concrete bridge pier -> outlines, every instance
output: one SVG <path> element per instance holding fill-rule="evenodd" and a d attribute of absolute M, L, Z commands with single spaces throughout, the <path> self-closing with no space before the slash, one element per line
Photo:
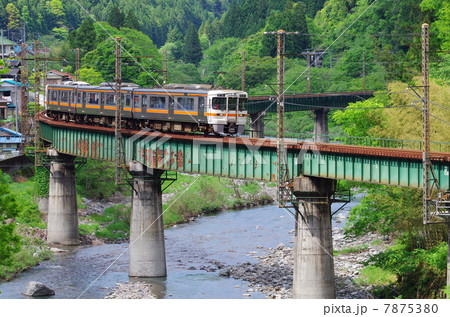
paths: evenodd
<path fill-rule="evenodd" d="M 336 181 L 331 179 L 308 177 L 300 177 L 294 179 L 294 194 L 304 203 L 299 205 L 301 215 L 297 215 L 296 233 L 294 253 L 293 298 L 302 299 L 335 299 L 335 291 L 334 266 L 331 219 L 331 209 L 330 196 L 334 193 L 336 186 Z"/>
<path fill-rule="evenodd" d="M 266 114 L 264 110 L 256 113 L 250 113 L 250 135 L 248 135 L 252 138 L 264 138 L 264 119 Z"/>
<path fill-rule="evenodd" d="M 321 108 L 314 110 L 314 142 L 324 143 L 328 143 L 328 115 L 329 109 L 327 108 Z"/>
<path fill-rule="evenodd" d="M 162 213 L 162 201 L 161 178 L 163 171 L 153 169 L 151 174 L 146 171 L 146 167 L 140 163 L 131 161 L 129 170 L 133 178 L 132 184 L 133 188 L 132 205 L 132 211 L 130 223 L 130 238 L 129 261 L 129 276 L 136 277 L 162 277 L 167 275 L 165 249 L 163 220 Z"/>
<path fill-rule="evenodd" d="M 74 156 L 67 155 L 59 153 L 54 149 L 47 149 L 47 154 L 50 158 L 50 171 L 49 188 L 48 209 L 47 242 L 65 245 L 75 245 L 79 244 L 77 207 L 76 192 Z"/>

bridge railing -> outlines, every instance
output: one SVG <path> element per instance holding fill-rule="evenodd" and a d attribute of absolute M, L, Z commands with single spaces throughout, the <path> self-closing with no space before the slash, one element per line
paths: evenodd
<path fill-rule="evenodd" d="M 423 142 L 416 140 L 391 139 L 387 138 L 374 138 L 364 137 L 348 136 L 326 135 L 317 135 L 309 133 L 309 134 L 301 133 L 303 134 L 297 134 L 297 139 L 301 140 L 312 141 L 317 137 L 328 137 L 329 143 L 336 143 L 343 144 L 364 146 L 375 147 L 394 148 L 409 149 L 418 150 L 422 150 L 423 146 Z M 450 152 L 450 143 L 438 142 L 431 142 L 430 145 L 432 151 L 441 152 Z"/>
<path fill-rule="evenodd" d="M 310 133 L 285 133 L 285 138 L 294 140 L 312 142 L 319 137 L 321 139 L 328 138 L 328 143 L 342 144 L 375 147 L 394 148 L 418 150 L 422 150 L 424 142 L 416 140 L 406 140 L 398 139 L 378 138 L 360 137 L 352 136 L 330 135 L 322 135 Z M 438 142 L 430 142 L 431 151 L 442 152 L 450 152 L 450 143 Z M 266 132 L 266 137 L 273 138 L 277 136 Z M 250 131 L 246 131 L 246 135 L 247 137 Z"/>

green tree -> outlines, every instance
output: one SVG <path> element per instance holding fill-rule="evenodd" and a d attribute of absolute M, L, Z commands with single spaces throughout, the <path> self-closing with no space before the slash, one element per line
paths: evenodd
<path fill-rule="evenodd" d="M 49 2 L 50 10 L 51 14 L 53 15 L 56 23 L 59 26 L 63 25 L 65 22 L 65 12 L 64 7 L 61 1 L 62 0 L 52 0 Z"/>
<path fill-rule="evenodd" d="M 90 83 L 92 85 L 97 85 L 105 81 L 102 77 L 100 73 L 96 71 L 92 68 L 81 68 L 79 71 L 80 80 L 83 81 Z"/>
<path fill-rule="evenodd" d="M 79 48 L 83 50 L 82 54 L 86 54 L 87 52 L 91 51 L 96 48 L 97 42 L 97 35 L 91 17 L 84 20 L 79 28 L 71 32 L 70 33 L 68 38 L 71 48 Z"/>
<path fill-rule="evenodd" d="M 8 18 L 8 22 L 7 27 L 12 30 L 17 30 L 21 25 L 21 19 L 19 11 L 16 6 L 12 3 L 8 3 L 6 6 L 6 11 Z"/>
<path fill-rule="evenodd" d="M 270 32 L 274 31 L 283 30 L 289 32 L 299 32 L 304 34 L 308 33 L 308 29 L 306 21 L 305 9 L 305 5 L 301 2 L 296 3 L 288 2 L 283 12 L 274 14 L 269 18 L 265 29 Z M 309 38 L 301 35 L 286 35 L 285 41 L 286 53 L 289 54 L 299 54 L 309 46 Z M 266 35 L 263 40 L 262 56 L 269 55 L 275 58 L 277 47 L 275 35 Z"/>
<path fill-rule="evenodd" d="M 0 170 L 0 265 L 8 264 L 9 261 L 12 255 L 20 250 L 21 244 L 19 236 L 15 234 L 15 228 L 14 217 L 18 215 L 18 210 L 14 195 L 10 191 L 7 177 L 3 175 Z"/>
<path fill-rule="evenodd" d="M 371 137 L 371 129 L 379 126 L 383 126 L 383 122 L 384 118 L 382 110 L 375 109 L 377 108 L 381 108 L 386 105 L 386 95 L 379 95 L 379 97 L 372 98 L 362 102 L 352 103 L 345 109 L 334 112 L 332 116 L 333 120 L 338 124 L 342 125 L 345 132 L 350 136 L 365 137 Z"/>
<path fill-rule="evenodd" d="M 141 28 L 138 20 L 134 14 L 132 10 L 128 10 L 123 23 L 123 27 L 128 27 L 126 28 L 134 29 L 140 31 Z"/>
<path fill-rule="evenodd" d="M 112 26 L 118 29 L 123 26 L 124 22 L 124 18 L 123 15 L 120 10 L 115 4 L 111 9 L 108 15 L 107 22 Z"/>
<path fill-rule="evenodd" d="M 201 60 L 203 55 L 198 34 L 198 33 L 193 23 L 190 23 L 189 27 L 186 34 L 184 41 L 184 58 L 187 63 L 191 63 L 195 65 L 199 64 Z"/>

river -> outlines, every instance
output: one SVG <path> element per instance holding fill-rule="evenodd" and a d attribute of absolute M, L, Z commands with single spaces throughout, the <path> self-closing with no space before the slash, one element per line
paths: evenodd
<path fill-rule="evenodd" d="M 153 293 L 159 298 L 209 299 L 265 298 L 264 293 L 252 292 L 249 297 L 243 297 L 249 288 L 247 282 L 219 276 L 217 264 L 234 265 L 244 262 L 258 262 L 257 255 L 263 255 L 264 249 L 275 247 L 280 243 L 293 247 L 295 221 L 292 215 L 274 205 L 260 207 L 236 211 L 227 211 L 198 218 L 192 222 L 165 229 L 166 254 L 168 276 L 164 278 L 145 279 L 151 286 Z M 39 265 L 24 272 L 11 281 L 0 283 L 0 299 L 15 299 L 26 298 L 22 293 L 29 281 L 39 281 L 54 289 L 56 295 L 50 298 L 102 298 L 112 291 L 116 283 L 124 283 L 128 281 L 128 243 L 91 246 L 63 247 L 69 252 L 56 253 L 53 260 L 43 262 Z M 349 204 L 333 218 L 333 226 L 342 227 L 349 210 L 358 203 L 359 198 Z M 332 209 L 335 210 L 340 204 L 335 204 Z"/>

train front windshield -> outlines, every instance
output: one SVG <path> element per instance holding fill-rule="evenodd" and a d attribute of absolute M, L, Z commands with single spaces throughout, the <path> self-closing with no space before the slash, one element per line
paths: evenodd
<path fill-rule="evenodd" d="M 217 97 L 212 99 L 212 109 L 226 111 L 227 109 L 227 98 L 228 100 L 228 111 L 236 111 L 237 105 L 239 111 L 246 111 L 247 107 L 247 98 L 243 98 L 229 97 L 228 98 L 222 97 Z"/>

